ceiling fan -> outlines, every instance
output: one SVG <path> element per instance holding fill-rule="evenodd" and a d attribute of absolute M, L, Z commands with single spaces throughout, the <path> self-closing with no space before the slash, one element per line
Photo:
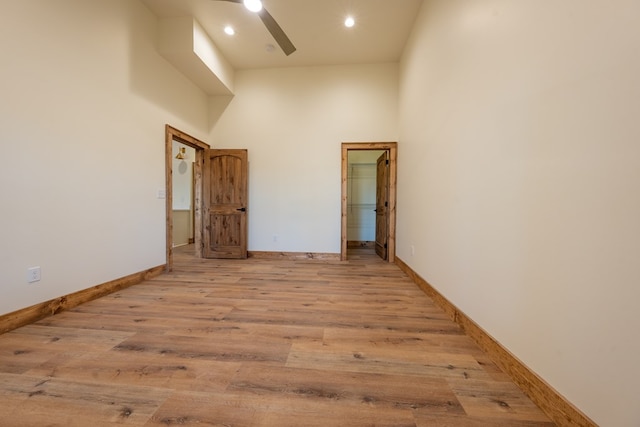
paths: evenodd
<path fill-rule="evenodd" d="M 263 6 L 261 0 L 217 0 L 220 1 L 226 1 L 228 2 L 244 4 L 247 9 L 258 14 L 266 27 L 285 54 L 288 56 L 297 50 L 295 47 L 279 25 L 267 10 Z"/>

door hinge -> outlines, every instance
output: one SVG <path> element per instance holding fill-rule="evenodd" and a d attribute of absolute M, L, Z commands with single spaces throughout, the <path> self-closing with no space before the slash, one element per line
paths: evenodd
<path fill-rule="evenodd" d="M 390 160 L 386 159 L 386 165 L 389 165 L 389 161 Z"/>
<path fill-rule="evenodd" d="M 389 248 L 388 247 L 387 243 L 385 243 L 384 246 L 385 249 Z"/>
<path fill-rule="evenodd" d="M 385 207 L 388 207 L 388 203 L 389 202 L 385 201 Z"/>

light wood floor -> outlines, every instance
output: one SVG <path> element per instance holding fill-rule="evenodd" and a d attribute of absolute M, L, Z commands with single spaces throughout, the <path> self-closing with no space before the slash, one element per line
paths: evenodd
<path fill-rule="evenodd" d="M 348 262 L 243 260 L 239 261 L 198 260 L 188 254 L 186 247 L 176 251 L 174 272 L 0 336 L 0 426 L 96 426 L 118 424 L 137 426 L 463 426 L 553 426 L 550 421 L 397 267 L 365 253 L 353 254 Z"/>

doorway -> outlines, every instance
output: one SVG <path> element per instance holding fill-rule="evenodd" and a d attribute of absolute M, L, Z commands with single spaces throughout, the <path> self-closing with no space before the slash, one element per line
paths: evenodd
<path fill-rule="evenodd" d="M 386 228 L 379 230 L 376 226 L 386 222 L 385 209 L 377 209 L 378 198 L 386 200 L 386 191 L 378 191 L 377 165 L 379 157 L 387 154 L 387 150 L 350 150 L 348 154 L 347 193 L 347 246 L 349 255 L 362 254 L 360 255 L 373 254 L 378 248 L 377 242 L 382 243 L 382 249 L 386 240 Z M 380 254 L 382 259 L 386 259 L 386 254 Z M 380 183 L 387 181 L 383 178 Z"/>
<path fill-rule="evenodd" d="M 193 176 L 192 182 L 193 186 L 192 200 L 193 210 L 192 218 L 193 224 L 193 238 L 195 249 L 195 254 L 198 258 L 202 256 L 202 193 L 203 184 L 202 167 L 205 150 L 209 149 L 209 145 L 195 138 L 166 124 L 165 129 L 165 166 L 166 172 L 165 176 L 166 180 L 165 184 L 166 204 L 166 266 L 165 271 L 169 272 L 173 270 L 174 222 L 174 197 L 173 193 L 174 175 L 173 165 L 176 154 L 174 154 L 174 142 L 176 142 L 190 148 L 194 149 Z"/>
<path fill-rule="evenodd" d="M 397 142 L 386 142 L 384 143 L 342 143 L 342 173 L 341 260 L 347 260 L 349 247 L 355 245 L 374 248 L 379 256 L 389 262 L 394 262 L 395 258 L 396 183 L 397 159 Z"/>
<path fill-rule="evenodd" d="M 172 242 L 172 247 L 185 246 L 190 244 L 194 244 L 194 192 L 195 188 L 194 183 L 194 175 L 195 149 L 175 140 L 174 139 L 172 153 L 172 231 L 173 235 Z"/>

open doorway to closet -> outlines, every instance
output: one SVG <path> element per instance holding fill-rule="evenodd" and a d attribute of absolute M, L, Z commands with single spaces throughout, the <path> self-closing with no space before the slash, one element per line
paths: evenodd
<path fill-rule="evenodd" d="M 384 143 L 342 143 L 342 189 L 341 260 L 348 260 L 348 250 L 358 247 L 357 251 L 370 251 L 386 261 L 395 262 L 395 243 L 397 143 L 393 142 Z"/>

